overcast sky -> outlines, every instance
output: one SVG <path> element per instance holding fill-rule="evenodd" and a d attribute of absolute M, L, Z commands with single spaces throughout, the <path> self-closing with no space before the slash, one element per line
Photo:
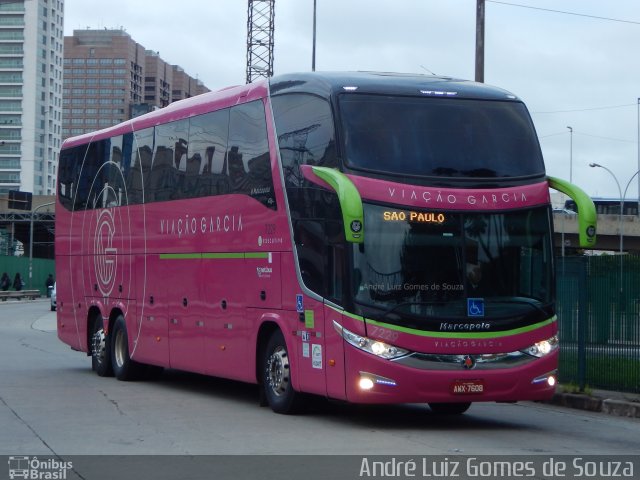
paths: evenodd
<path fill-rule="evenodd" d="M 615 174 L 623 190 L 638 167 L 638 99 L 640 95 L 640 1 L 632 0 L 504 0 L 508 3 L 588 15 L 580 16 L 514 6 L 486 0 L 485 82 L 507 89 L 522 98 L 530 110 L 540 138 L 548 174 L 570 179 L 570 125 L 573 129 L 573 181 L 593 196 L 619 197 L 615 181 L 606 171 L 588 166 L 592 161 L 606 166 Z M 474 80 L 476 0 L 317 0 L 317 70 L 370 70 L 437 74 Z M 247 0 L 188 0 L 172 1 L 150 0 L 65 0 L 65 35 L 71 35 L 74 29 L 99 28 L 123 28 L 146 49 L 157 51 L 165 61 L 182 66 L 188 74 L 198 78 L 212 90 L 246 82 Z M 276 0 L 274 74 L 311 70 L 313 0 Z M 638 198 L 637 175 L 628 189 L 627 198 Z M 604 17 L 623 21 L 603 20 L 587 16 Z"/>

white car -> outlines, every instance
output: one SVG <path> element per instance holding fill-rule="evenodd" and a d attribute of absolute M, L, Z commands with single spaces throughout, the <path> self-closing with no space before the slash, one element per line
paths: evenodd
<path fill-rule="evenodd" d="M 57 306 L 56 293 L 56 284 L 55 282 L 51 292 L 50 302 L 51 300 L 51 311 L 56 311 Z"/>

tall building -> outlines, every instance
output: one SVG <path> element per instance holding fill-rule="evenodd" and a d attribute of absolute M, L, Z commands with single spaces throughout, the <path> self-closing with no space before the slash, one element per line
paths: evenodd
<path fill-rule="evenodd" d="M 63 61 L 63 0 L 18 0 L 9 2 L 0 2 L 0 194 L 13 190 L 27 191 L 38 195 L 55 193 L 55 182 L 57 162 L 61 142 Z"/>
<path fill-rule="evenodd" d="M 186 75 L 181 68 L 167 63 L 155 52 L 148 50 L 133 40 L 125 30 L 74 30 L 73 36 L 64 37 L 64 88 L 62 138 L 68 137 L 107 127 L 157 108 L 166 106 L 173 101 L 209 91 L 202 83 Z M 173 94 L 176 71 L 180 72 L 179 97 Z"/>

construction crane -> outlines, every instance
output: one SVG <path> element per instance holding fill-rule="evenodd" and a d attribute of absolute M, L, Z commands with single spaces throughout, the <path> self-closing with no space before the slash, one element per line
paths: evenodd
<path fill-rule="evenodd" d="M 248 0 L 247 45 L 247 57 L 246 82 L 249 83 L 259 78 L 267 78 L 273 75 L 274 30 L 274 8 L 275 0 Z"/>

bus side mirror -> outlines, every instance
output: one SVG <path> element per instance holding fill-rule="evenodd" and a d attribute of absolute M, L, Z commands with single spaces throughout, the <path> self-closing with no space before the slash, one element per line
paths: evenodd
<path fill-rule="evenodd" d="M 312 170 L 314 174 L 329 185 L 337 194 L 342 214 L 346 241 L 352 243 L 362 243 L 364 240 L 364 218 L 362 200 L 357 189 L 348 177 L 336 169 L 325 167 L 319 167 L 313 166 Z"/>
<path fill-rule="evenodd" d="M 557 190 L 567 195 L 574 200 L 577 206 L 578 213 L 579 245 L 582 248 L 595 248 L 596 241 L 597 215 L 594 203 L 588 195 L 580 188 L 564 180 L 553 177 L 547 177 L 550 188 Z"/>

